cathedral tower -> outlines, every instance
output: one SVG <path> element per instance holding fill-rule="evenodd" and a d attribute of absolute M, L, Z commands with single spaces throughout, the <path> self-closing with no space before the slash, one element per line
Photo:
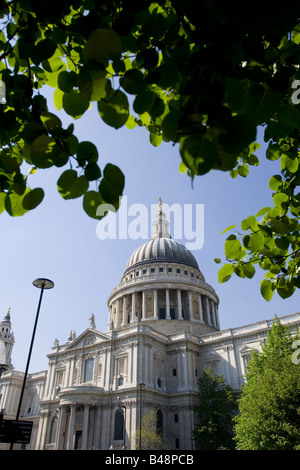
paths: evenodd
<path fill-rule="evenodd" d="M 14 342 L 14 336 L 11 327 L 10 309 L 9 309 L 3 320 L 0 324 L 0 364 L 1 372 L 14 368 L 11 362 L 11 358 L 12 350 Z"/>

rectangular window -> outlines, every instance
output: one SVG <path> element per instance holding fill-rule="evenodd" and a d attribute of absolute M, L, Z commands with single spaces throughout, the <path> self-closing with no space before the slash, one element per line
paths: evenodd
<path fill-rule="evenodd" d="M 177 371 L 175 367 L 173 370 L 173 376 L 177 376 Z"/>
<path fill-rule="evenodd" d="M 94 358 L 90 358 L 85 361 L 84 374 L 84 382 L 89 382 L 93 381 L 94 362 Z"/>
<path fill-rule="evenodd" d="M 174 422 L 177 423 L 178 423 L 178 414 L 176 414 L 178 413 L 174 414 Z"/>
<path fill-rule="evenodd" d="M 175 438 L 175 449 L 179 449 L 180 445 L 179 444 L 179 438 Z"/>

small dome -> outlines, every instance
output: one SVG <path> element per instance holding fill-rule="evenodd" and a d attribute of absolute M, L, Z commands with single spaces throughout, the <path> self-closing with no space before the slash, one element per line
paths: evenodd
<path fill-rule="evenodd" d="M 185 246 L 175 240 L 168 238 L 154 238 L 140 246 L 134 251 L 129 260 L 126 267 L 126 271 L 136 266 L 141 266 L 139 265 L 155 262 L 163 262 L 183 264 L 191 267 L 199 271 L 198 263 L 189 250 L 187 250 Z"/>

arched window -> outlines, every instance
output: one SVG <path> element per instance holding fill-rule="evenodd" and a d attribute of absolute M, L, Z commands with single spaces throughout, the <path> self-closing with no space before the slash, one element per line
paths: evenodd
<path fill-rule="evenodd" d="M 124 426 L 124 413 L 122 408 L 118 408 L 118 409 L 115 414 L 114 434 L 114 440 L 123 440 Z"/>
<path fill-rule="evenodd" d="M 56 416 L 52 419 L 51 423 L 49 439 L 49 443 L 55 443 L 56 434 L 57 428 L 58 419 Z"/>
<path fill-rule="evenodd" d="M 157 421 L 156 420 L 157 433 L 162 434 L 163 432 L 163 415 L 161 410 L 158 410 L 157 413 L 156 417 Z"/>

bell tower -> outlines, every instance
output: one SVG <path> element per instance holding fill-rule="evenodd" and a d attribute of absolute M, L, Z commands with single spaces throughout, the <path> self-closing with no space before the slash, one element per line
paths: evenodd
<path fill-rule="evenodd" d="M 13 366 L 11 362 L 11 358 L 12 350 L 14 342 L 14 336 L 12 331 L 11 326 L 10 307 L 3 320 L 0 324 L 0 372 L 2 373 L 7 370 L 13 368 Z"/>

